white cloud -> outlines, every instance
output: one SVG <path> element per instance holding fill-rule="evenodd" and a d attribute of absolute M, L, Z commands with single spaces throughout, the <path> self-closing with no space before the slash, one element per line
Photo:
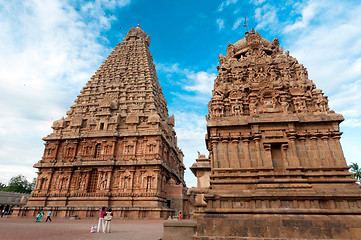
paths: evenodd
<path fill-rule="evenodd" d="M 285 29 L 286 32 L 292 31 L 298 29 L 304 28 L 308 26 L 310 22 L 320 8 L 317 2 L 311 1 L 309 1 L 307 5 L 302 9 L 301 14 L 302 15 L 300 19 L 297 20 L 294 24 L 290 25 L 288 25 Z"/>
<path fill-rule="evenodd" d="M 239 26 L 244 22 L 244 18 L 240 17 L 242 18 L 237 18 L 233 25 L 232 30 L 234 30 L 238 29 Z"/>
<path fill-rule="evenodd" d="M 359 14 L 361 10 L 361 5 L 348 8 L 341 3 L 337 5 L 325 3 L 322 7 L 323 11 L 318 14 L 318 18 L 319 24 L 310 26 L 306 29 L 299 29 L 287 34 L 285 38 L 289 38 L 288 42 L 291 54 L 309 69 L 309 77 L 314 80 L 318 88 L 322 89 L 329 96 L 331 108 L 345 115 L 345 117 L 357 118 L 361 118 L 361 98 L 360 94 L 361 88 L 361 50 L 359 47 L 361 43 L 361 30 L 360 26 L 361 18 Z M 345 10 L 343 18 L 338 18 L 340 13 L 335 9 L 341 9 Z"/>
<path fill-rule="evenodd" d="M 12 166 L 18 166 L 18 170 L 24 170 L 26 176 L 33 177 L 36 170 L 31 166 L 40 159 L 43 151 L 42 138 L 51 132 L 51 122 L 63 116 L 82 87 L 99 66 L 101 62 L 111 49 L 104 48 L 104 41 L 101 37 L 101 31 L 110 27 L 110 23 L 116 18 L 106 13 L 106 9 L 112 9 L 126 5 L 130 1 L 110 1 L 78 2 L 80 11 L 75 10 L 74 1 L 45 0 L 19 1 L 2 1 L 0 11 L 0 37 L 1 41 L 0 50 L 0 98 L 2 103 L 0 107 L 1 114 L 0 119 L 0 176 L 4 176 L 0 181 L 4 181 L 4 177 L 8 175 Z"/>
<path fill-rule="evenodd" d="M 205 71 L 202 71 L 198 72 L 188 72 L 186 75 L 187 78 L 192 81 L 194 85 L 186 86 L 184 88 L 185 90 L 198 92 L 204 94 L 210 94 L 213 88 L 213 84 L 214 80 L 217 76 L 217 74 L 213 73 L 203 72 Z"/>
<path fill-rule="evenodd" d="M 224 27 L 224 20 L 222 19 L 218 19 L 216 20 L 219 30 L 222 30 Z"/>
<path fill-rule="evenodd" d="M 224 7 L 226 7 L 232 4 L 235 4 L 239 1 L 237 0 L 226 0 L 222 2 L 218 8 L 218 11 L 223 11 Z"/>
<path fill-rule="evenodd" d="M 178 145 L 182 150 L 185 156 L 184 159 L 184 163 L 187 167 L 191 167 L 197 157 L 197 150 L 204 154 L 208 154 L 205 144 L 206 124 L 205 116 L 200 115 L 199 113 L 193 112 L 186 112 L 177 110 L 173 112 L 176 117 L 176 124 L 175 128 L 177 135 L 178 141 Z M 192 172 L 187 168 L 185 175 L 187 182 L 188 187 L 196 186 L 196 179 Z"/>
<path fill-rule="evenodd" d="M 341 114 L 345 117 L 345 121 L 341 125 L 341 131 L 345 131 L 341 139 L 342 145 L 346 159 L 348 163 L 355 162 L 361 164 L 360 159 L 359 137 L 361 134 L 361 74 L 361 50 L 359 46 L 361 45 L 361 18 L 360 14 L 361 8 L 361 3 L 326 1 L 311 1 L 300 11 L 303 18 L 295 23 L 291 23 L 283 29 L 284 34 L 283 38 L 292 55 L 308 68 L 309 74 L 309 78 L 314 80 L 318 88 L 322 89 L 329 98 L 329 102 L 330 108 Z"/>
<path fill-rule="evenodd" d="M 277 16 L 277 12 L 276 8 L 269 4 L 266 4 L 261 7 L 256 8 L 255 11 L 255 18 L 258 23 L 256 27 L 256 29 L 266 29 L 273 25 L 276 25 L 278 22 Z"/>
<path fill-rule="evenodd" d="M 251 0 L 250 2 L 256 5 L 260 5 L 266 1 L 267 0 Z"/>

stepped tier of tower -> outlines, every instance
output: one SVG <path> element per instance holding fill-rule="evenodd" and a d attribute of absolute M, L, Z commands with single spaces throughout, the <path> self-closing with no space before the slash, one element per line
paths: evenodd
<path fill-rule="evenodd" d="M 361 189 L 350 176 L 339 140 L 341 135 L 339 125 L 343 120 L 342 116 L 329 109 L 327 98 L 308 77 L 307 70 L 279 46 L 278 40 L 268 41 L 253 31 L 234 44 L 229 44 L 225 56 L 219 55 L 218 75 L 215 80 L 207 118 L 207 129 L 206 142 L 209 153 L 209 159 L 198 159 L 192 169 L 201 184 L 197 188 L 190 191 L 195 193 L 196 204 L 197 232 L 195 239 L 238 239 L 291 238 L 308 239 L 353 238 L 361 228 Z M 203 182 L 208 178 L 210 183 Z"/>
<path fill-rule="evenodd" d="M 149 36 L 138 27 L 131 29 L 121 43 L 119 43 L 81 91 L 74 104 L 67 113 L 66 117 L 54 122 L 52 127 L 54 131 L 45 138 L 45 148 L 43 158 L 33 166 L 39 169 L 37 183 L 26 207 L 19 210 L 18 215 L 36 214 L 37 210 L 45 207 L 53 209 L 54 216 L 79 215 L 83 217 L 97 216 L 97 208 L 103 206 L 112 207 L 116 217 L 144 218 L 165 218 L 177 211 L 182 211 L 182 195 L 185 188 L 183 157 L 182 151 L 177 147 L 177 138 L 173 127 L 175 123 L 174 116 L 168 116 L 167 104 L 158 81 L 152 57 L 148 48 L 150 43 Z"/>

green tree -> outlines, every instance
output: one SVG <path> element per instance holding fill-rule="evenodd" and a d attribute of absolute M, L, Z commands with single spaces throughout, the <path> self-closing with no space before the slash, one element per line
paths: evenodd
<path fill-rule="evenodd" d="M 4 188 L 6 188 L 6 184 L 4 184 L 0 182 L 0 191 L 4 191 Z"/>
<path fill-rule="evenodd" d="M 351 177 L 355 179 L 356 179 L 356 181 L 360 183 L 361 175 L 361 167 L 360 169 L 357 163 L 351 163 L 350 167 L 349 165 L 350 169 L 350 170 L 352 173 Z"/>
<path fill-rule="evenodd" d="M 33 183 L 28 182 L 24 175 L 17 175 L 19 176 L 12 177 L 9 182 L 8 186 L 4 187 L 3 190 L 3 191 L 14 192 L 31 193 L 31 192 L 35 185 L 35 181 L 34 179 Z"/>

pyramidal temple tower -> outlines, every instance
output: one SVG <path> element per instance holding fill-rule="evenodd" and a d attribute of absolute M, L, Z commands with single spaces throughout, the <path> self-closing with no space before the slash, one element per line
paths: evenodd
<path fill-rule="evenodd" d="M 198 159 L 191 169 L 203 185 L 198 187 L 196 202 L 197 233 L 195 239 L 315 239 L 359 239 L 361 227 L 361 189 L 350 176 L 339 140 L 341 135 L 339 125 L 343 120 L 342 116 L 329 109 L 327 98 L 308 77 L 306 68 L 281 48 L 277 38 L 271 42 L 263 38 L 253 30 L 235 44 L 229 44 L 225 56 L 219 55 L 218 75 L 215 80 L 207 118 L 207 129 L 206 142 L 209 153 L 209 159 Z M 208 176 L 209 184 L 204 182 Z"/>
<path fill-rule="evenodd" d="M 158 81 L 152 57 L 149 50 L 150 38 L 139 26 L 131 28 L 122 42 L 118 44 L 82 90 L 65 117 L 53 123 L 54 132 L 44 138 L 45 148 L 43 158 L 33 166 L 39 169 L 36 185 L 25 208 L 18 210 L 17 215 L 35 215 L 40 208 L 52 209 L 55 216 L 65 217 L 75 215 L 82 217 L 97 217 L 99 206 L 111 207 L 116 217 L 143 218 L 165 218 L 177 211 L 182 211 L 182 195 L 185 189 L 183 157 L 182 151 L 177 147 L 177 138 L 173 127 L 175 123 L 174 116 L 168 116 L 167 104 Z"/>

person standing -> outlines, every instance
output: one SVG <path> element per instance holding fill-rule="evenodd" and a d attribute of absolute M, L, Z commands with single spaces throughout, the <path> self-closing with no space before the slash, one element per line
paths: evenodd
<path fill-rule="evenodd" d="M 100 216 L 99 218 L 97 232 L 99 233 L 100 231 L 101 226 L 102 228 L 104 233 L 105 222 L 104 221 L 104 216 L 106 212 L 106 208 L 104 207 L 103 207 L 99 210 L 100 212 Z"/>
<path fill-rule="evenodd" d="M 178 220 L 182 220 L 182 212 L 180 212 L 179 211 Z"/>
<path fill-rule="evenodd" d="M 1 213 L 1 216 L 2 218 L 5 212 L 5 209 L 3 209 Z"/>
<path fill-rule="evenodd" d="M 105 218 L 105 225 L 104 232 L 106 233 L 110 233 L 111 231 L 111 220 L 113 216 L 113 214 L 111 208 L 110 208 L 106 211 L 105 215 L 104 220 Z"/>
<path fill-rule="evenodd" d="M 51 212 L 52 212 L 50 209 L 47 215 L 46 221 L 46 223 L 49 219 L 51 223 L 52 220 L 51 219 Z"/>

